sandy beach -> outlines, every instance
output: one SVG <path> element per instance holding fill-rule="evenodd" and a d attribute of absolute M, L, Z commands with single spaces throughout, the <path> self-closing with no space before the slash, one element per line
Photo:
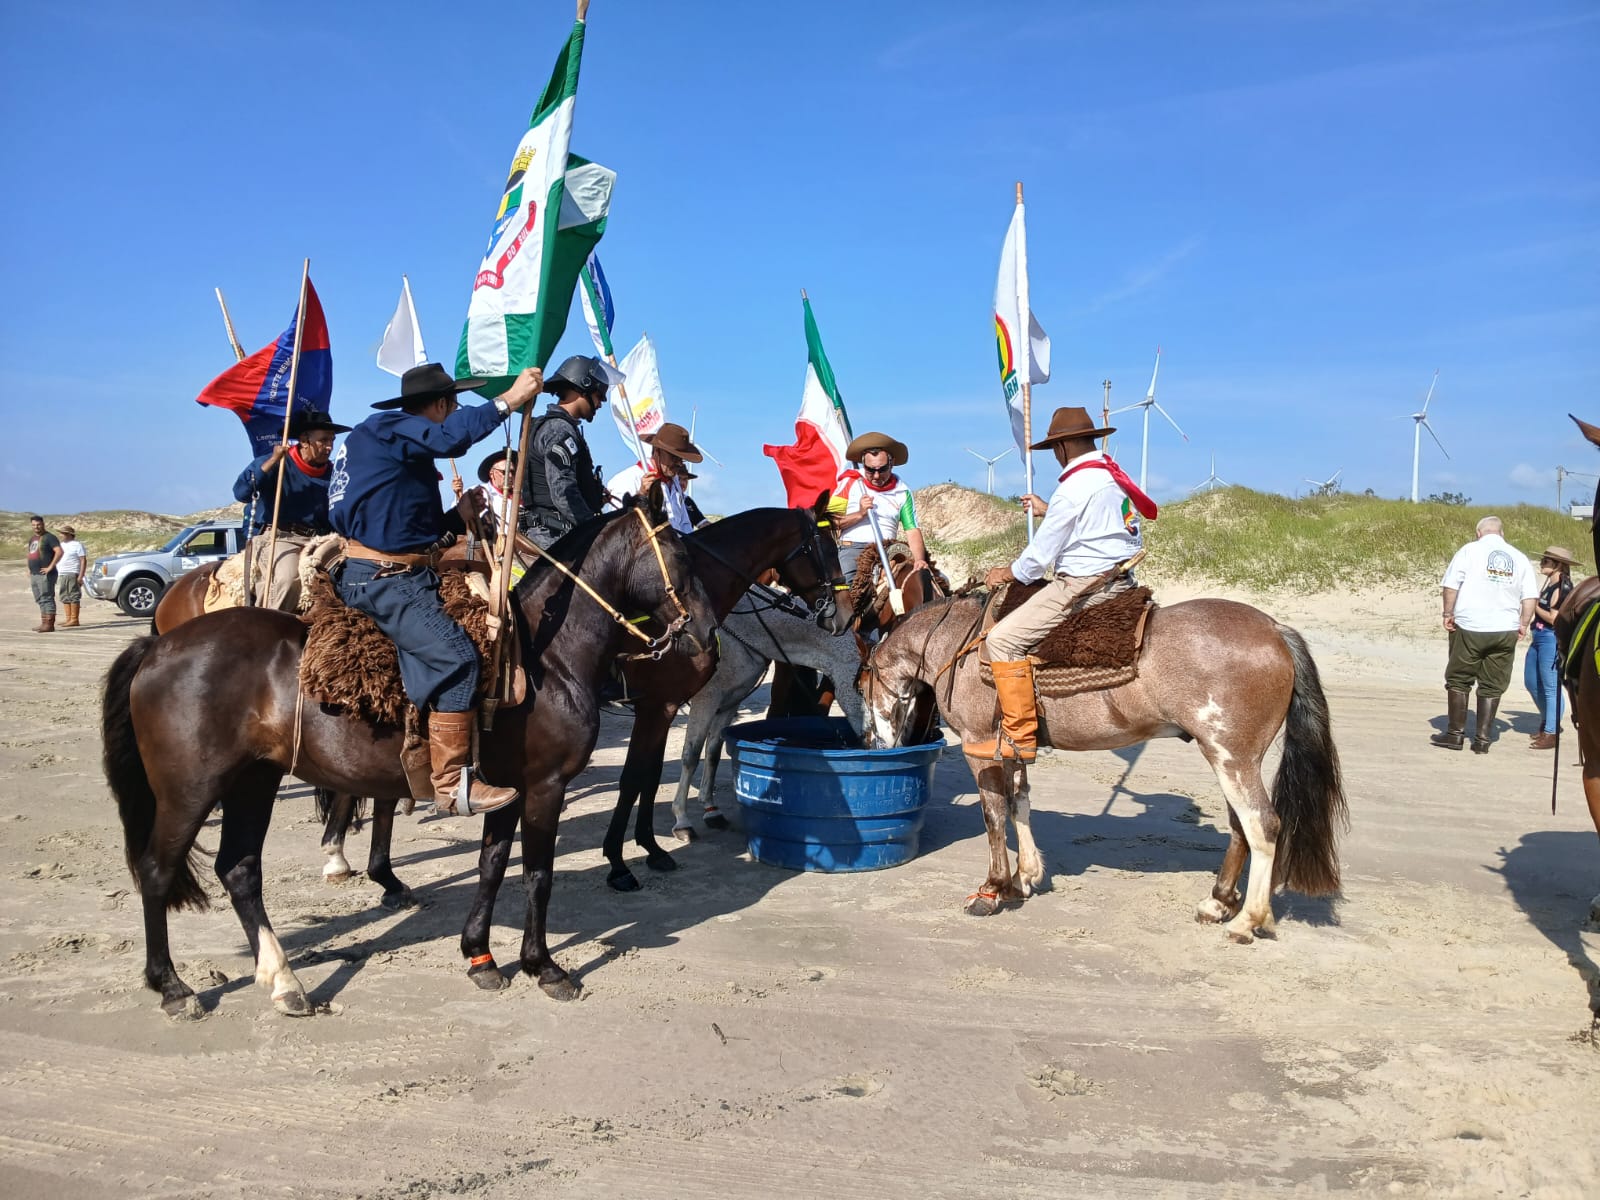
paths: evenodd
<path fill-rule="evenodd" d="M 171 917 L 174 956 L 209 1013 L 197 1023 L 168 1020 L 142 982 L 142 921 L 99 759 L 99 680 L 118 650 L 145 629 L 107 604 L 85 600 L 83 628 L 38 636 L 24 573 L 0 571 L 0 1158 L 0 1196 L 211 1197 L 1001 1197 L 1310 1194 L 1580 1197 L 1600 1187 L 1593 1117 L 1600 1080 L 1583 975 L 1600 955 L 1600 934 L 1581 932 L 1589 900 L 1600 887 L 1600 846 L 1581 800 L 1574 738 L 1564 738 L 1558 812 L 1550 815 L 1550 756 L 1525 749 L 1535 719 L 1518 670 L 1489 756 L 1434 750 L 1426 738 L 1441 722 L 1443 645 L 1434 593 L 1279 596 L 1260 603 L 1308 636 L 1329 694 L 1352 807 L 1341 903 L 1278 896 L 1279 939 L 1240 947 L 1192 917 L 1219 863 L 1227 823 L 1217 783 L 1194 747 L 1169 740 L 1115 754 L 1046 755 L 1034 770 L 1034 825 L 1054 886 L 1018 909 L 980 920 L 960 912 L 987 865 L 972 779 L 955 751 L 940 765 L 920 856 L 906 867 L 864 875 L 795 874 L 751 861 L 736 831 L 674 848 L 677 872 L 638 871 L 642 892 L 611 893 L 599 851 L 630 726 L 607 714 L 593 765 L 574 782 L 558 853 L 551 946 L 584 985 L 581 1001 L 559 1005 L 523 977 L 491 994 L 470 984 L 455 941 L 476 879 L 476 820 L 399 818 L 394 862 L 420 903 L 389 913 L 366 878 L 326 884 L 308 788 L 288 780 L 267 842 L 266 907 L 319 1014 L 300 1020 L 277 1016 L 257 986 L 238 922 L 209 873 L 215 908 Z M 497 909 L 496 956 L 515 963 L 524 905 L 517 858 Z M 677 772 L 675 735 L 656 816 L 664 837 Z M 1163 586 L 1164 603 L 1218 590 Z M 365 860 L 366 833 L 351 837 L 351 862 Z"/>

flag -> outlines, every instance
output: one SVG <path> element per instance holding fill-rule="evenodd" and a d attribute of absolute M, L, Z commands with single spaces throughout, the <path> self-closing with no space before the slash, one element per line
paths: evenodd
<path fill-rule="evenodd" d="M 585 24 L 576 22 L 513 158 L 488 244 L 477 273 L 457 355 L 456 375 L 492 378 L 482 392 L 495 395 L 509 386 L 510 377 L 529 366 L 544 366 L 563 333 L 579 273 L 604 230 L 615 173 L 569 152 Z"/>
<path fill-rule="evenodd" d="M 665 421 L 665 406 L 654 345 L 646 334 L 621 362 L 620 368 L 626 379 L 626 400 L 619 394 L 612 399 L 611 410 L 624 444 L 642 459 L 648 457 L 641 440 L 653 435 Z"/>
<path fill-rule="evenodd" d="M 803 300 L 808 359 L 801 407 L 795 423 L 796 442 L 788 446 L 765 445 L 762 452 L 775 460 L 786 487 L 788 502 L 791 506 L 810 506 L 824 489 L 833 490 L 847 465 L 845 452 L 853 436 L 844 403 L 821 342 L 820 336 L 808 298 Z"/>
<path fill-rule="evenodd" d="M 233 410 L 243 422 L 255 457 L 269 452 L 283 437 L 296 326 L 299 316 L 298 308 L 288 327 L 276 341 L 233 365 L 206 386 L 197 398 L 197 403 Z M 305 318 L 295 390 L 295 408 L 300 411 L 329 411 L 332 379 L 331 351 L 326 320 L 314 286 L 306 279 Z"/>
<path fill-rule="evenodd" d="M 1050 375 L 1050 340 L 1031 312 L 1023 313 L 1026 282 L 1024 205 L 1017 203 L 1003 246 L 994 302 L 994 326 L 1003 392 L 1014 437 L 1021 453 L 1026 458 L 1028 451 L 1027 433 L 1024 426 L 1019 357 L 1026 354 L 1028 383 L 1035 384 L 1048 382 Z M 1018 338 L 1024 318 L 1028 324 L 1028 345 L 1020 345 Z"/>
<path fill-rule="evenodd" d="M 377 366 L 390 374 L 401 376 L 405 371 L 428 362 L 407 278 L 403 275 L 402 293 L 393 316 L 386 327 L 377 355 Z"/>
<path fill-rule="evenodd" d="M 591 253 L 580 275 L 581 297 L 585 319 L 593 342 L 599 354 L 607 358 L 615 356 L 610 333 L 615 325 L 615 309 L 611 292 L 596 253 Z"/>

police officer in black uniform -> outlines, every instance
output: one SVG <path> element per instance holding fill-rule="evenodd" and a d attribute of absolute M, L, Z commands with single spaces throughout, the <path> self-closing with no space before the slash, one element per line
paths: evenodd
<path fill-rule="evenodd" d="M 523 529 L 539 546 L 548 547 L 570 530 L 601 513 L 606 494 L 584 437 L 581 422 L 591 422 L 605 403 L 609 379 L 605 365 L 591 356 L 574 355 L 563 362 L 557 370 L 545 378 L 543 390 L 556 396 L 556 400 L 535 422 L 531 432 L 523 502 Z"/>

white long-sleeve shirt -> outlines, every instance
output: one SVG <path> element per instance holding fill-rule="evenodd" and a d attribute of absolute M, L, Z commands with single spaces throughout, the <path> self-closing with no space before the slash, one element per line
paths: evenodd
<path fill-rule="evenodd" d="M 1132 504 L 1106 470 L 1093 467 L 1073 472 L 1081 464 L 1105 458 L 1099 450 L 1069 460 L 1049 501 L 1046 514 L 1031 543 L 1011 565 L 1012 575 L 1024 583 L 1059 574 L 1087 576 L 1100 575 L 1139 550 L 1141 541 Z"/>

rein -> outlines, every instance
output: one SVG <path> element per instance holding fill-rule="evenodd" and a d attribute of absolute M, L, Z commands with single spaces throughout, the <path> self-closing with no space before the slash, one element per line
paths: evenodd
<path fill-rule="evenodd" d="M 804 603 L 796 596 L 784 602 L 777 599 L 781 594 L 770 588 L 753 583 L 764 567 L 751 571 L 738 566 L 707 545 L 697 543 L 694 548 L 730 571 L 741 584 L 741 600 L 752 591 L 760 591 L 772 598 L 764 610 L 749 610 L 759 617 L 759 612 L 780 609 L 814 619 L 819 625 L 836 611 L 836 603 L 832 595 L 823 595 L 810 610 L 797 607 Z M 817 578 L 817 587 L 830 589 L 833 594 L 850 589 L 841 575 L 828 578 L 810 518 L 804 516 L 805 536 L 779 563 L 779 567 L 803 555 L 807 556 Z M 832 528 L 830 519 L 815 522 L 815 529 Z"/>

